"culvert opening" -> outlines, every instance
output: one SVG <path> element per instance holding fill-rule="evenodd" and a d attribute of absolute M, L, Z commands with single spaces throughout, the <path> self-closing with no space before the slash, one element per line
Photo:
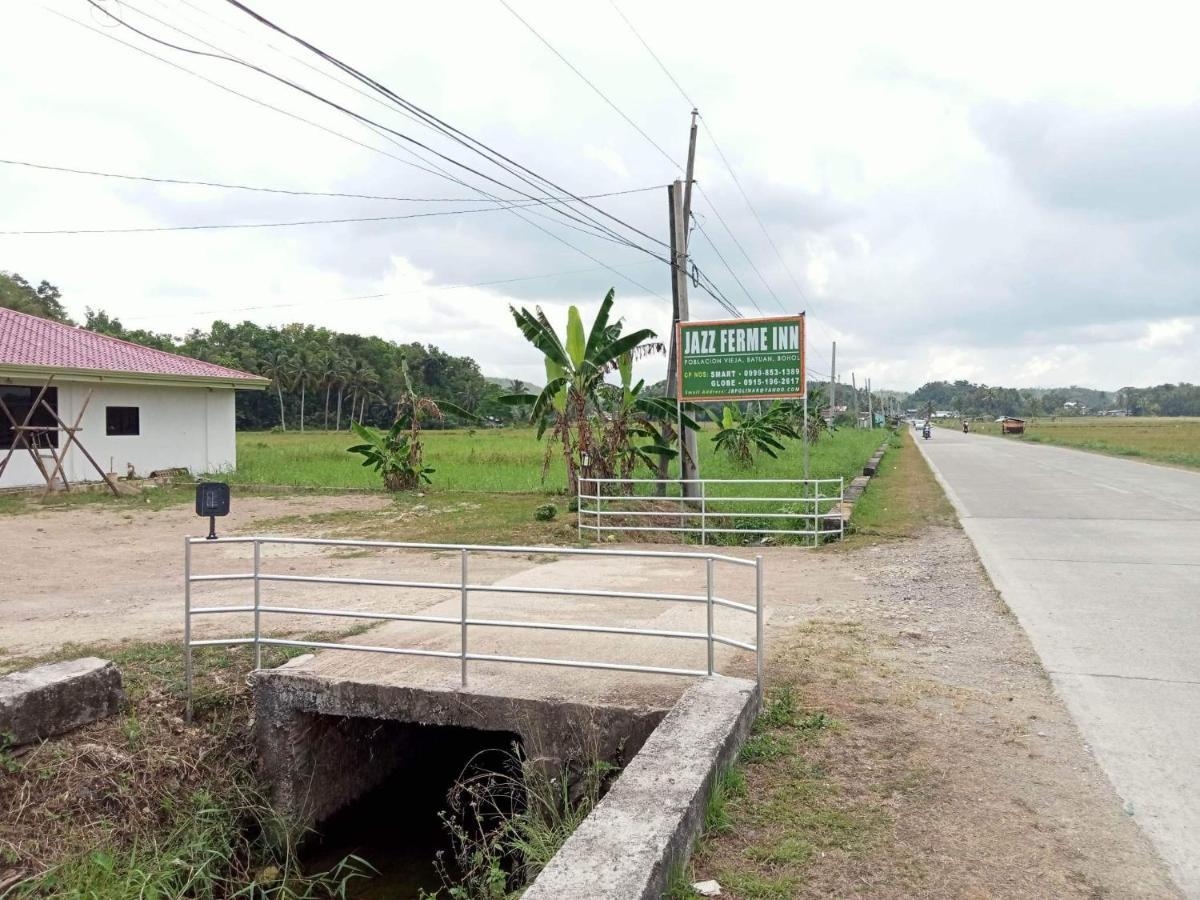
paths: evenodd
<path fill-rule="evenodd" d="M 485 780 L 490 771 L 502 776 L 510 772 L 513 755 L 521 751 L 519 735 L 454 726 L 429 726 L 392 722 L 364 723 L 360 720 L 349 725 L 361 740 L 369 740 L 388 751 L 376 758 L 379 765 L 389 771 L 365 778 L 375 785 L 318 823 L 303 849 L 305 871 L 312 873 L 327 871 L 351 854 L 367 861 L 378 872 L 371 877 L 349 881 L 347 900 L 418 897 L 422 890 L 432 892 L 444 886 L 438 863 L 451 878 L 458 877 L 452 838 L 442 818 L 450 806 L 449 796 L 465 772 Z"/>

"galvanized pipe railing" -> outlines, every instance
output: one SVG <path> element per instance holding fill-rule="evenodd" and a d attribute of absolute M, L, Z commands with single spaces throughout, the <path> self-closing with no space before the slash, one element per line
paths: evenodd
<path fill-rule="evenodd" d="M 808 536 L 815 547 L 824 536 L 835 534 L 844 539 L 844 479 L 676 479 L 579 477 L 577 498 L 578 507 L 577 530 L 581 541 L 585 532 L 652 532 L 699 535 L 702 546 L 707 544 L 709 534 L 742 534 Z M 799 485 L 798 496 L 713 495 L 708 492 L 708 485 L 756 485 Z M 722 527 L 710 524 L 710 520 L 726 523 L 737 519 L 775 519 L 812 521 L 812 528 L 763 527 L 759 528 Z M 698 485 L 698 496 L 665 497 L 650 493 L 636 494 L 639 485 L 658 486 L 673 484 Z M 713 509 L 712 504 L 752 504 L 756 503 L 801 504 L 806 508 L 796 512 Z M 678 510 L 612 509 L 613 504 L 664 502 L 678 500 Z M 615 520 L 678 519 L 678 524 L 627 525 Z M 604 493 L 604 484 L 627 489 L 611 494 Z M 837 522 L 836 530 L 822 527 L 828 521 Z M 826 485 L 836 485 L 836 492 L 824 490 Z M 584 487 L 591 486 L 590 494 Z"/>
<path fill-rule="evenodd" d="M 468 662 L 540 665 L 693 677 L 717 675 L 715 649 L 718 644 L 752 652 L 756 658 L 756 677 L 761 686 L 763 673 L 763 567 L 761 555 L 752 560 L 726 555 L 677 551 L 473 545 L 278 537 L 234 537 L 214 539 L 185 538 L 184 630 L 186 717 L 191 721 L 194 677 L 194 647 L 253 645 L 255 670 L 262 668 L 262 647 L 280 646 L 378 653 L 459 660 L 461 687 L 468 686 Z M 470 583 L 469 564 L 471 552 L 704 560 L 706 589 L 703 595 L 580 587 L 562 588 Z M 560 659 L 470 652 L 469 635 L 472 627 L 608 634 L 706 642 L 706 668 L 690 669 L 596 660 Z M 470 617 L 469 600 L 471 592 L 644 600 L 653 602 L 700 603 L 706 606 L 706 630 L 695 631 Z M 443 582 L 275 574 L 263 570 L 263 545 L 291 545 L 459 552 L 460 580 Z M 262 618 L 271 615 L 354 618 L 375 621 L 392 621 L 459 626 L 459 649 L 446 650 L 263 637 Z M 424 589 L 459 593 L 459 616 L 411 614 L 359 609 L 318 608 L 262 603 L 263 582 Z M 193 574 L 193 545 L 253 544 L 251 573 Z M 253 636 L 193 639 L 193 616 L 253 613 Z M 715 567 L 718 563 L 755 569 L 754 605 L 719 597 L 715 591 Z M 193 606 L 193 584 L 253 581 L 253 604 Z M 755 615 L 755 638 L 753 643 L 716 632 L 715 607 Z"/>

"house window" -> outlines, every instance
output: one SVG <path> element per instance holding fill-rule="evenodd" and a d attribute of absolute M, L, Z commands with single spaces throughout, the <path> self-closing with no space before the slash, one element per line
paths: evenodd
<path fill-rule="evenodd" d="M 56 429 L 47 431 L 25 431 L 26 439 L 30 445 L 41 448 L 58 447 L 58 433 L 54 416 L 46 407 L 57 412 L 57 388 L 46 389 L 31 417 L 30 411 L 41 392 L 41 387 L 0 385 L 0 400 L 8 412 L 8 416 L 0 408 L 0 449 L 6 450 L 12 447 L 16 432 L 13 427 L 13 419 L 18 426 L 26 424 L 27 417 L 29 426 Z"/>
<path fill-rule="evenodd" d="M 106 436 L 131 436 L 139 434 L 139 408 L 127 406 L 107 406 L 106 411 Z"/>

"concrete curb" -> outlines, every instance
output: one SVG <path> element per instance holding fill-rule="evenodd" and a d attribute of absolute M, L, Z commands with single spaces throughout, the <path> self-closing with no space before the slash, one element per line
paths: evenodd
<path fill-rule="evenodd" d="M 734 760 L 751 728 L 760 704 L 759 687 L 751 681 L 715 676 L 693 684 L 668 713 L 606 795 L 523 894 L 523 900 L 660 900 L 672 871 L 685 864 L 702 829 L 708 798 L 720 772 Z"/>
<path fill-rule="evenodd" d="M 885 441 L 864 467 L 863 474 L 854 478 L 846 488 L 840 511 L 844 523 L 849 523 L 855 505 L 865 491 L 870 481 L 877 473 L 880 464 L 889 446 L 889 442 Z"/>

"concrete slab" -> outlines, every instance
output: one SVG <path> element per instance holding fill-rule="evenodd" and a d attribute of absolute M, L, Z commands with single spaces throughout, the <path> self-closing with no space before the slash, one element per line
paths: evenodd
<path fill-rule="evenodd" d="M 670 708 L 690 682 L 677 676 L 471 661 L 469 665 L 469 691 L 496 696 L 663 709 Z M 707 642 L 703 640 L 472 626 L 468 647 L 471 653 L 707 670 Z M 634 599 L 472 591 L 469 600 L 469 617 L 489 620 L 627 627 L 706 633 L 706 605 Z M 574 556 L 564 555 L 489 582 L 507 588 L 591 588 L 704 596 L 706 588 L 704 559 Z M 294 671 L 329 680 L 451 691 L 461 689 L 459 660 L 323 650 Z M 384 625 L 352 640 L 358 644 L 459 652 L 461 637 L 458 625 L 397 622 Z M 714 569 L 714 592 L 720 597 L 753 606 L 755 596 L 754 569 L 718 563 Z M 745 642 L 754 642 L 755 618 L 749 613 L 717 607 L 714 613 L 714 632 Z M 458 618 L 461 595 L 455 590 L 429 593 L 422 615 Z M 736 661 L 744 670 L 749 653 L 719 644 L 714 653 L 719 672 Z M 411 577 L 423 577 L 419 562 L 414 559 Z M 473 554 L 469 564 L 473 573 L 478 561 Z"/>
<path fill-rule="evenodd" d="M 1169 866 L 1185 895 L 1200 898 L 1200 782 L 1194 776 L 1200 765 L 1200 607 L 1200 474 L 1066 449 L 938 429 L 934 439 L 917 443 L 946 489 L 995 584 L 1017 616 L 1110 780 Z"/>
<path fill-rule="evenodd" d="M 124 698 L 120 672 L 112 662 L 94 657 L 93 656 L 40 666 L 0 677 L 0 735 L 11 744 L 20 745 L 54 736 L 117 713 Z"/>

